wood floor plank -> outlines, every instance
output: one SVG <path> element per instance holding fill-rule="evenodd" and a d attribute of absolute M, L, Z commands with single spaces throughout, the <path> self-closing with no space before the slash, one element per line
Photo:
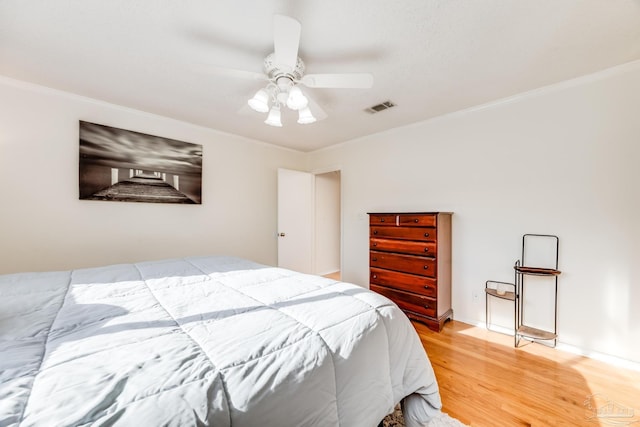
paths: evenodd
<path fill-rule="evenodd" d="M 438 381 L 443 402 L 443 411 L 471 426 L 606 426 L 605 422 L 618 421 L 624 423 L 616 425 L 640 425 L 640 372 L 621 368 L 602 362 L 533 343 L 514 348 L 513 337 L 454 321 L 447 323 L 441 333 L 436 333 L 419 323 L 414 324 L 433 366 Z M 605 418 L 606 413 L 596 413 L 593 405 L 601 404 L 600 410 L 610 410 L 614 407 L 630 409 L 633 416 Z"/>

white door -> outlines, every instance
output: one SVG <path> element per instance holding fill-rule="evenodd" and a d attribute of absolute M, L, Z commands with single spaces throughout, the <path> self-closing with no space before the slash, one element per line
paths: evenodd
<path fill-rule="evenodd" d="M 309 173 L 285 169 L 278 169 L 278 266 L 305 273 L 313 273 L 313 241 L 314 219 L 314 175 Z"/>

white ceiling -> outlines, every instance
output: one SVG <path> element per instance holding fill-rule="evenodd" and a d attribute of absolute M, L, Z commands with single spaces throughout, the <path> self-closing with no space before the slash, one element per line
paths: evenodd
<path fill-rule="evenodd" d="M 2 75 L 240 135 L 303 151 L 308 151 L 459 110 L 640 59 L 640 0 L 253 0 L 192 0 L 188 1 L 148 0 L 0 0 L 0 71 Z M 228 76 L 212 71 L 219 66 L 261 73 L 263 58 L 273 51 L 273 14 L 289 15 L 302 23 L 299 57 L 305 61 L 308 73 L 372 72 L 374 79 L 373 89 L 308 89 L 304 90 L 325 110 L 329 118 L 309 125 L 298 125 L 293 111 L 283 115 L 283 128 L 273 128 L 262 123 L 267 116 L 250 110 L 245 103 L 263 84 L 259 81 Z M 397 107 L 371 116 L 365 108 L 390 99 Z"/>

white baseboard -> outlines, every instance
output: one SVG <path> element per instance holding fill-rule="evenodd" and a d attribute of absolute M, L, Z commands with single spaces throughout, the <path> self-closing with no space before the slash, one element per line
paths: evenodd
<path fill-rule="evenodd" d="M 591 350 L 587 350 L 574 346 L 560 342 L 557 343 L 556 348 L 563 351 L 583 356 L 615 366 L 640 372 L 640 363 L 624 359 L 614 356 L 597 352 Z"/>
<path fill-rule="evenodd" d="M 619 367 L 640 372 L 640 363 L 609 355 L 567 344 L 558 340 L 557 344 L 555 348 L 558 350 L 586 357 Z M 513 336 L 514 332 L 513 329 L 494 325 L 490 327 L 492 331 L 498 332 Z M 480 322 L 473 320 L 455 318 L 455 320 L 481 328 L 486 329 L 485 322 Z"/>

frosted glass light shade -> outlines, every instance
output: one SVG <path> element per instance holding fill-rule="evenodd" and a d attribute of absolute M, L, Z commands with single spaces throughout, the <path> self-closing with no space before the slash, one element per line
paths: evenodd
<path fill-rule="evenodd" d="M 248 101 L 248 105 L 255 111 L 264 113 L 269 111 L 268 101 L 269 99 L 269 95 L 265 89 L 261 89 L 254 95 L 255 96 Z"/>
<path fill-rule="evenodd" d="M 299 118 L 297 122 L 297 123 L 302 124 L 308 124 L 313 123 L 317 120 L 316 119 L 312 114 L 309 108 L 310 107 L 305 107 L 299 110 Z"/>
<path fill-rule="evenodd" d="M 308 100 L 301 91 L 299 87 L 293 86 L 289 91 L 288 97 L 286 103 L 289 108 L 293 110 L 299 110 L 305 108 L 308 104 Z"/>
<path fill-rule="evenodd" d="M 268 125 L 278 127 L 282 127 L 280 107 L 278 105 L 274 105 L 269 112 L 269 114 L 267 118 L 264 123 Z"/>

